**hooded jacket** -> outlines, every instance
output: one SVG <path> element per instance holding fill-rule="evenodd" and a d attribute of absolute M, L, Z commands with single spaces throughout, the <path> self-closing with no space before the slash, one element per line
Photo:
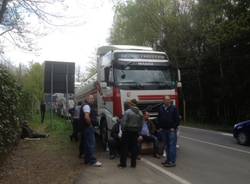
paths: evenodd
<path fill-rule="evenodd" d="M 143 115 L 141 111 L 140 111 L 138 107 L 130 107 L 129 109 L 125 111 L 122 121 L 124 131 L 140 132 L 139 131 L 141 130 L 143 122 Z"/>

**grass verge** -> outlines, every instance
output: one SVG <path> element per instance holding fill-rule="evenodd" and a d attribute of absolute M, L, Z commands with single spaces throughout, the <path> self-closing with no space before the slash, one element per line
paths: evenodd
<path fill-rule="evenodd" d="M 32 127 L 32 128 L 35 131 L 39 133 L 48 133 L 51 139 L 53 140 L 54 144 L 48 147 L 51 147 L 51 149 L 59 150 L 63 151 L 60 149 L 68 149 L 72 147 L 72 145 L 70 141 L 69 136 L 71 134 L 72 130 L 72 126 L 70 120 L 66 120 L 63 118 L 53 115 L 53 117 L 51 120 L 49 114 L 47 113 L 45 117 L 44 123 L 41 123 L 40 120 L 40 116 L 39 114 L 35 115 L 32 122 L 28 124 Z"/>

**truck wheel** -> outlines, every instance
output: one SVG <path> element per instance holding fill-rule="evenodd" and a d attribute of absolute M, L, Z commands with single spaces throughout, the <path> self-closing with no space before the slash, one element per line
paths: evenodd
<path fill-rule="evenodd" d="M 246 145 L 248 142 L 248 138 L 246 134 L 247 133 L 241 132 L 240 132 L 237 137 L 238 143 L 242 145 Z"/>
<path fill-rule="evenodd" d="M 107 123 L 106 119 L 103 119 L 101 122 L 100 134 L 102 146 L 104 150 L 105 152 L 107 148 L 108 138 L 108 132 Z"/>

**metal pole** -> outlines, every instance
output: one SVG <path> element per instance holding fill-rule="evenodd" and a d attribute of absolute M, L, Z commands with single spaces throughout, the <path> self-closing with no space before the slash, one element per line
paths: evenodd
<path fill-rule="evenodd" d="M 184 118 L 183 116 L 183 121 L 186 122 L 186 102 L 187 101 L 183 100 L 183 114 Z"/>
<path fill-rule="evenodd" d="M 53 105 L 53 74 L 54 66 L 52 62 L 51 67 L 51 102 L 50 106 L 51 104 L 50 113 L 50 127 L 52 126 L 53 112 L 53 108 L 52 110 L 53 106 L 52 103 Z"/>
<path fill-rule="evenodd" d="M 67 120 L 68 110 L 68 64 L 66 64 L 66 118 Z"/>

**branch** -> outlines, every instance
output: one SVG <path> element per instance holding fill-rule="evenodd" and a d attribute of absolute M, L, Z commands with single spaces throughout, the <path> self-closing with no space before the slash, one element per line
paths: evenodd
<path fill-rule="evenodd" d="M 62 25 L 51 23 L 48 18 L 48 14 L 49 16 L 53 16 L 55 17 L 57 16 L 55 15 L 50 14 L 52 15 L 50 15 L 44 11 L 40 9 L 36 6 L 32 6 L 34 5 L 28 3 L 23 0 L 19 1 L 19 4 L 25 9 L 30 12 L 35 14 L 39 19 L 43 21 L 49 25 L 54 26 L 65 26 L 63 23 Z M 59 18 L 60 16 L 56 17 Z"/>
<path fill-rule="evenodd" d="M 13 27 L 9 29 L 4 31 L 5 32 L 0 33 L 0 37 L 1 36 L 8 32 L 13 30 L 15 28 Z"/>

